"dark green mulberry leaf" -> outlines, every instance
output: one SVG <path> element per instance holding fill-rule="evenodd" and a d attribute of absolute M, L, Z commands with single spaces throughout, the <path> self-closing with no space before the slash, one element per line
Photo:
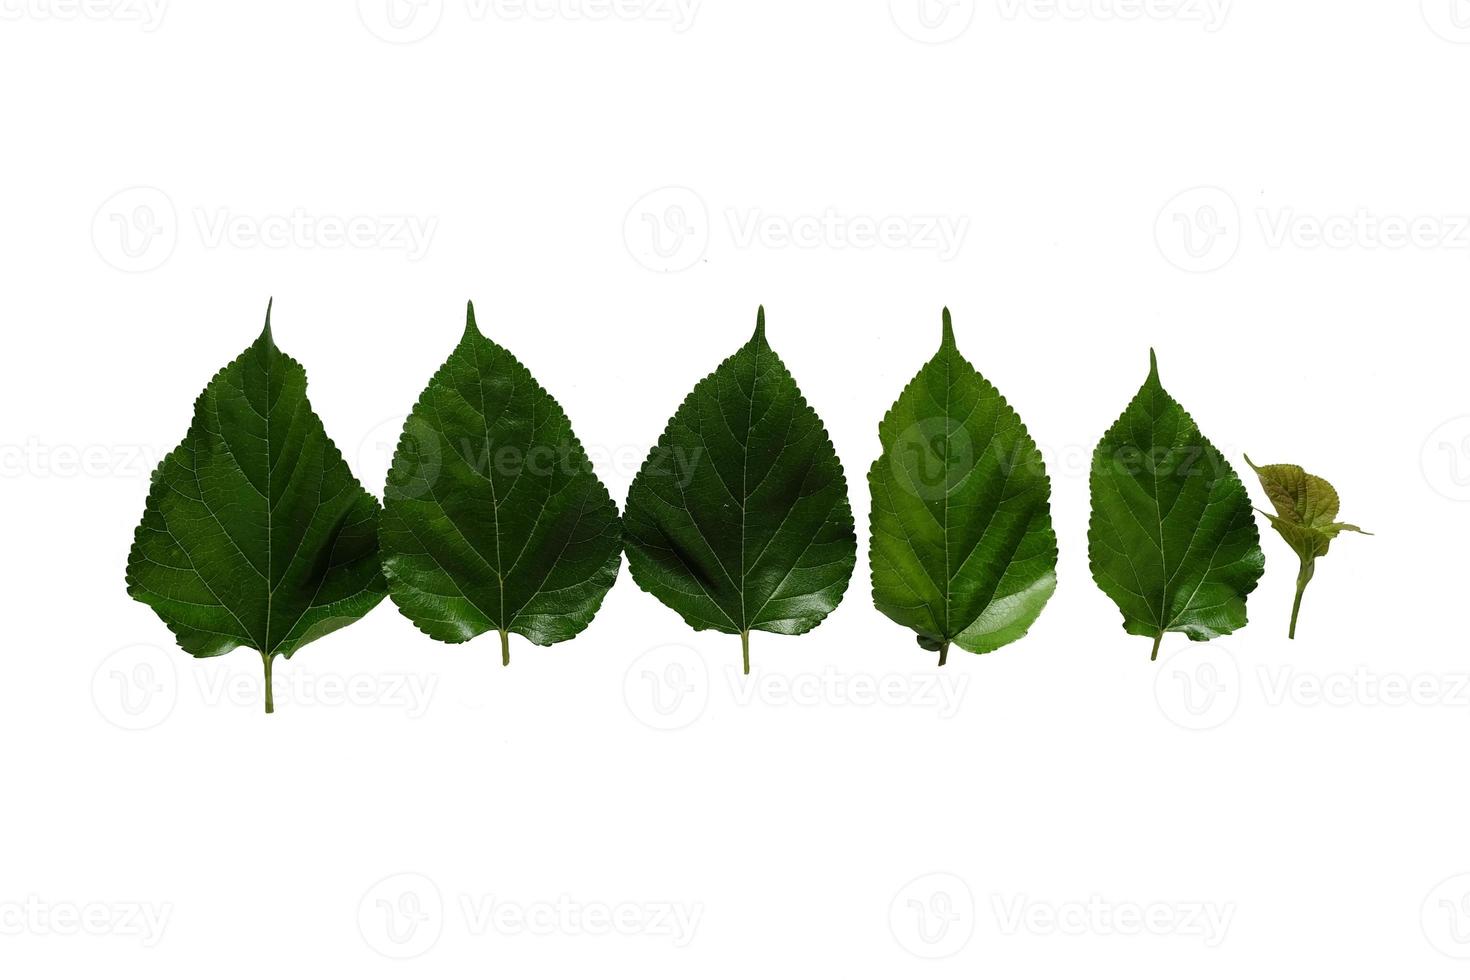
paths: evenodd
<path fill-rule="evenodd" d="M 998 391 L 958 352 L 947 308 L 939 351 L 911 381 L 879 425 L 883 452 L 867 474 L 872 496 L 870 559 L 875 606 L 892 620 L 915 631 L 923 649 L 937 650 L 943 666 L 951 643 L 976 654 L 990 652 L 1025 635 L 1056 588 L 1057 545 L 1049 510 L 1050 486 L 1038 448 L 1018 416 Z"/>
<path fill-rule="evenodd" d="M 753 338 L 697 385 L 676 412 L 631 485 L 624 520 L 630 572 L 639 586 L 679 613 L 692 628 L 741 634 L 745 669 L 749 671 L 748 636 L 752 630 L 798 635 L 814 628 L 839 604 L 855 566 L 857 540 L 843 471 L 823 424 L 767 341 L 762 308 Z"/>
<path fill-rule="evenodd" d="M 543 646 L 569 639 L 588 626 L 617 576 L 622 545 L 616 506 L 595 473 L 563 410 L 513 355 L 479 333 L 471 304 L 461 341 L 424 390 L 406 422 L 388 477 L 380 533 L 390 596 L 399 609 L 425 633 L 445 642 L 463 642 L 491 629 L 500 633 L 503 663 L 509 664 L 509 632 Z"/>
<path fill-rule="evenodd" d="M 1273 526 L 1298 555 L 1300 566 L 1289 628 L 1289 638 L 1293 638 L 1305 587 L 1314 575 L 1315 559 L 1326 555 L 1333 540 L 1343 531 L 1369 534 L 1357 526 L 1336 521 L 1340 504 L 1338 494 L 1329 482 L 1293 464 L 1276 464 L 1257 466 L 1247 456 L 1246 461 L 1256 473 L 1276 511 L 1274 515 L 1262 510 Z"/>
<path fill-rule="evenodd" d="M 1147 381 L 1096 448 L 1092 462 L 1089 549 L 1091 571 L 1100 588 L 1119 606 L 1127 633 L 1154 638 L 1153 657 L 1165 632 L 1178 631 L 1200 642 L 1235 631 L 1246 624 L 1246 599 L 1262 575 L 1264 559 L 1248 496 L 1236 473 L 1201 433 L 1189 415 L 1161 386 L 1153 352 Z"/>
<path fill-rule="evenodd" d="M 353 476 L 306 399 L 306 372 L 272 342 L 269 307 L 264 328 L 257 341 L 216 375 L 196 401 L 193 420 L 185 438 L 157 467 L 127 565 L 128 594 L 154 608 L 187 652 L 197 657 L 219 656 L 241 645 L 260 651 L 265 666 L 266 712 L 272 711 L 271 666 L 275 655 L 289 657 L 303 645 L 361 618 L 384 597 L 377 551 L 377 502 Z"/>

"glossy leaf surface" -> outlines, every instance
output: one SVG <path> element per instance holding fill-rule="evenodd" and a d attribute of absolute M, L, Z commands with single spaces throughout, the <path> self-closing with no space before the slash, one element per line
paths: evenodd
<path fill-rule="evenodd" d="M 405 424 L 388 477 L 381 526 L 383 561 L 392 600 L 424 633 L 445 642 L 463 642 L 492 629 L 500 633 L 503 662 L 509 663 L 508 633 L 516 633 L 541 646 L 568 640 L 588 626 L 615 579 L 620 562 L 620 525 L 614 502 L 594 471 L 563 410 L 512 354 L 480 333 L 470 305 L 463 338 L 426 387 Z"/>
<path fill-rule="evenodd" d="M 383 598 L 384 586 L 377 555 L 377 502 L 355 479 L 306 399 L 306 374 L 299 363 L 282 353 L 273 342 L 268 311 L 264 330 L 254 344 L 219 372 L 196 401 L 193 421 L 183 441 L 157 467 L 129 557 L 127 572 L 128 593 L 151 606 L 172 630 L 182 648 L 197 657 L 218 656 L 242 645 L 260 651 L 265 662 L 267 711 L 274 709 L 269 676 L 274 655 L 289 657 L 304 644 L 358 620 Z"/>
<path fill-rule="evenodd" d="M 819 417 L 803 398 L 789 372 L 767 342 L 762 310 L 752 339 L 698 383 L 678 409 L 632 483 L 625 514 L 625 539 L 630 571 L 639 586 L 679 613 L 692 628 L 741 634 L 749 670 L 748 635 L 752 630 L 797 635 L 816 627 L 840 602 L 855 565 L 855 529 L 842 467 Z"/>
<path fill-rule="evenodd" d="M 941 347 L 910 382 L 879 425 L 883 452 L 867 474 L 872 497 L 870 558 L 875 606 L 892 620 L 915 631 L 920 647 L 938 651 L 943 665 L 951 643 L 976 654 L 992 651 L 1025 635 L 1056 588 L 1057 545 L 1049 510 L 1050 484 L 1038 449 L 1019 417 L 1001 395 L 957 350 L 949 314 L 945 309 Z"/>
<path fill-rule="evenodd" d="M 1264 560 L 1248 495 L 1234 470 L 1202 435 L 1190 416 L 1162 386 L 1153 353 L 1148 379 L 1094 451 L 1091 474 L 1090 568 L 1098 585 L 1119 606 L 1127 633 L 1154 638 L 1154 658 L 1165 631 L 1183 632 L 1192 640 L 1208 640 L 1234 631 L 1246 625 L 1246 599 L 1262 575 Z"/>

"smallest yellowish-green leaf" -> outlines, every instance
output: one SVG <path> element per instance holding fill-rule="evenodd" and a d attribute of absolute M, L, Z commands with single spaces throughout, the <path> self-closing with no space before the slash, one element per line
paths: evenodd
<path fill-rule="evenodd" d="M 1340 504 L 1338 493 L 1328 481 L 1293 464 L 1273 464 L 1258 466 L 1246 456 L 1246 461 L 1256 473 L 1276 513 L 1261 512 L 1300 558 L 1300 566 L 1288 635 L 1293 639 L 1303 594 L 1314 573 L 1315 560 L 1327 554 L 1332 541 L 1343 531 L 1369 534 L 1357 526 L 1336 521 Z"/>

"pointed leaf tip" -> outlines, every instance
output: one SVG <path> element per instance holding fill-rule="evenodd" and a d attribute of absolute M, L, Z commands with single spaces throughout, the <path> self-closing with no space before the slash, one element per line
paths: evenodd
<path fill-rule="evenodd" d="M 1157 361 L 1156 354 L 1153 348 L 1150 348 L 1150 367 L 1149 378 L 1155 381 L 1159 380 Z"/>
<path fill-rule="evenodd" d="M 273 297 L 269 297 L 268 302 L 263 329 L 260 335 L 259 339 L 265 342 L 268 347 L 274 347 L 273 336 L 271 326 L 271 313 L 273 305 Z"/>
<path fill-rule="evenodd" d="M 467 301 L 467 305 L 465 334 L 468 335 L 472 333 L 478 335 L 480 334 L 475 316 L 474 309 L 472 301 Z"/>
<path fill-rule="evenodd" d="M 751 340 L 765 340 L 765 317 L 763 305 L 758 306 L 757 321 L 754 333 Z"/>
<path fill-rule="evenodd" d="M 942 335 L 941 346 L 947 345 L 951 347 L 956 347 L 952 326 L 952 318 L 949 310 L 946 306 L 942 312 Z"/>

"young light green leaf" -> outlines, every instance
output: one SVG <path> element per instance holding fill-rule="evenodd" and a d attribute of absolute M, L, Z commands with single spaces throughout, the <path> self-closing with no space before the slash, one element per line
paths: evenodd
<path fill-rule="evenodd" d="M 588 626 L 614 581 L 620 564 L 621 537 L 617 510 L 558 404 L 511 354 L 479 333 L 471 303 L 462 340 L 427 385 L 405 424 L 388 477 L 380 531 L 384 567 L 393 603 L 425 633 L 444 642 L 463 642 L 491 629 L 499 632 L 503 664 L 509 664 L 509 633 L 516 633 L 541 646 L 569 639 Z"/>
<path fill-rule="evenodd" d="M 816 627 L 839 603 L 855 566 L 856 544 L 854 524 L 841 465 L 818 415 L 807 405 L 788 370 L 766 342 L 763 308 L 753 338 L 697 385 L 676 412 L 631 485 L 625 515 L 625 544 L 633 579 L 698 630 L 712 629 L 741 636 L 745 672 L 749 672 L 749 633 L 754 630 L 797 635 Z"/>
<path fill-rule="evenodd" d="M 268 306 L 265 328 L 255 342 L 214 377 L 197 400 L 188 434 L 154 471 L 142 521 L 136 532 L 127 567 L 128 594 L 154 608 L 185 651 L 197 657 L 215 657 L 242 645 L 260 651 L 264 663 L 266 711 L 273 712 L 272 661 L 277 654 L 288 658 L 303 645 L 364 616 L 385 594 L 377 553 L 377 502 L 356 480 L 307 401 L 305 370 L 273 344 Z"/>
<path fill-rule="evenodd" d="M 1147 381 L 1095 449 L 1091 474 L 1090 568 L 1098 586 L 1119 606 L 1127 633 L 1154 638 L 1152 659 L 1156 659 L 1164 632 L 1182 631 L 1192 640 L 1208 640 L 1240 628 L 1246 624 L 1246 599 L 1262 575 L 1264 559 L 1247 492 L 1235 472 L 1201 433 L 1189 415 L 1161 386 L 1153 352 Z"/>
<path fill-rule="evenodd" d="M 1256 473 L 1277 514 L 1261 512 L 1298 555 L 1300 563 L 1289 628 L 1289 638 L 1294 638 L 1303 593 L 1314 572 L 1315 559 L 1326 555 L 1333 539 L 1342 531 L 1370 534 L 1355 525 L 1338 523 L 1339 497 L 1332 485 L 1323 478 L 1308 473 L 1299 466 L 1288 464 L 1255 465 L 1246 455 L 1246 461 Z"/>
<path fill-rule="evenodd" d="M 921 648 L 939 652 L 939 665 L 945 665 L 950 643 L 977 654 L 992 651 L 1025 635 L 1056 588 L 1057 543 L 1049 512 L 1050 484 L 1038 449 L 1017 414 L 994 387 L 957 351 L 948 309 L 944 310 L 941 348 L 907 386 L 879 425 L 883 452 L 867 474 L 872 496 L 870 558 L 875 606 L 892 620 L 915 631 Z"/>

